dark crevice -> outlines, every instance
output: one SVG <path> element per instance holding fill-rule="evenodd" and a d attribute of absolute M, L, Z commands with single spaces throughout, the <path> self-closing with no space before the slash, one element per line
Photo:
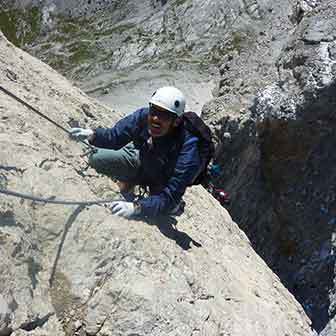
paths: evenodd
<path fill-rule="evenodd" d="M 12 328 L 5 327 L 4 329 L 0 330 L 0 336 L 10 336 L 12 334 L 13 330 Z"/>
<path fill-rule="evenodd" d="M 24 173 L 26 169 L 15 167 L 17 166 L 8 166 L 0 165 L 0 170 L 4 170 L 8 172 L 13 171 L 20 173 Z"/>
<path fill-rule="evenodd" d="M 54 158 L 56 159 L 51 159 L 47 158 L 47 159 L 42 160 L 38 165 L 39 168 L 43 168 L 44 164 L 50 162 L 56 162 L 60 159 Z"/>
<path fill-rule="evenodd" d="M 33 289 L 37 289 L 36 288 L 38 282 L 38 278 L 37 276 L 38 274 L 42 269 L 41 265 L 37 262 L 35 260 L 33 257 L 28 257 L 27 260 L 28 270 L 28 274 L 31 280 Z"/>
<path fill-rule="evenodd" d="M 39 317 L 32 321 L 28 322 L 22 324 L 18 329 L 24 330 L 29 332 L 30 331 L 34 330 L 37 328 L 43 327 L 44 324 L 48 322 L 49 318 L 55 314 L 56 313 L 52 312 L 44 316 L 45 317 L 39 318 Z M 0 331 L 0 336 L 11 336 L 14 331 L 12 328 L 6 327 L 1 330 Z"/>
<path fill-rule="evenodd" d="M 334 317 L 336 313 L 330 293 L 335 292 L 335 266 L 334 251 L 329 251 L 329 256 L 321 258 L 321 249 L 326 244 L 333 246 L 333 236 L 336 220 L 334 209 L 336 200 L 335 179 L 335 168 L 336 157 L 334 149 L 336 137 L 335 129 L 336 121 L 333 112 L 336 106 L 336 82 L 315 92 L 303 91 L 304 102 L 298 102 L 295 118 L 285 121 L 275 115 L 258 123 L 259 117 L 266 117 L 259 114 L 257 97 L 250 110 L 258 130 L 258 139 L 247 141 L 253 132 L 244 133 L 243 128 L 238 131 L 234 123 L 222 123 L 222 129 L 217 132 L 222 146 L 217 156 L 222 172 L 217 182 L 232 195 L 229 211 L 234 221 L 245 231 L 257 253 L 261 256 L 303 307 L 312 321 L 312 327 L 320 333 Z M 285 67 L 289 69 L 299 66 L 305 66 L 309 59 L 301 56 L 292 58 L 292 62 L 287 62 Z M 226 132 L 231 133 L 231 141 L 227 143 L 222 135 Z M 237 157 L 237 153 L 252 153 L 256 153 L 251 157 Z M 256 164 L 254 169 L 248 170 L 249 164 Z M 272 113 L 277 106 L 265 113 Z M 279 62 L 278 68 L 285 66 Z M 284 95 L 292 96 L 284 90 Z M 283 90 L 279 84 L 279 91 Z M 278 109 L 281 113 L 280 103 Z"/>
<path fill-rule="evenodd" d="M 31 331 L 39 327 L 42 327 L 47 321 L 48 323 L 49 318 L 55 314 L 56 313 L 52 312 L 44 316 L 45 317 L 39 318 L 39 317 L 34 320 L 33 321 L 22 324 L 19 329 L 21 329 L 27 331 Z"/>
<path fill-rule="evenodd" d="M 107 315 L 101 324 L 100 324 L 96 333 L 94 333 L 94 335 L 98 335 L 103 328 L 105 323 L 107 320 L 109 316 Z"/>

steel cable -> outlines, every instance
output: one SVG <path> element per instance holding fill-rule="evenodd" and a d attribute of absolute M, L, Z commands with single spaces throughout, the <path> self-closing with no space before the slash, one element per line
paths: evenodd
<path fill-rule="evenodd" d="M 22 104 L 37 114 L 41 117 L 45 119 L 57 127 L 62 130 L 69 135 L 71 135 L 71 133 L 65 128 L 44 114 L 17 96 L 11 92 L 7 90 L 7 89 L 0 85 L 0 90 L 4 92 L 6 94 Z M 95 151 L 96 150 L 95 147 L 82 140 L 78 140 L 86 146 Z"/>
<path fill-rule="evenodd" d="M 59 204 L 66 205 L 83 205 L 81 206 L 90 205 L 95 205 L 99 204 L 110 203 L 117 200 L 114 200 L 116 199 L 89 201 L 73 201 L 58 199 L 55 197 L 46 198 L 38 197 L 31 195 L 5 189 L 0 189 L 0 193 L 6 195 L 24 199 L 26 199 L 38 202 L 45 203 Z"/>

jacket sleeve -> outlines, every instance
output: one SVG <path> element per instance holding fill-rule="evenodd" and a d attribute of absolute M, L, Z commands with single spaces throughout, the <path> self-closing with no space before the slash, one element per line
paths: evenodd
<path fill-rule="evenodd" d="M 201 165 L 198 148 L 198 139 L 195 137 L 191 137 L 183 145 L 177 160 L 173 175 L 169 180 L 167 185 L 160 194 L 150 196 L 139 201 L 141 208 L 141 214 L 148 216 L 154 216 L 167 214 L 177 206 L 181 200 L 182 196 L 183 196 L 188 185 L 192 183 L 194 179 L 198 175 Z"/>
<path fill-rule="evenodd" d="M 147 115 L 146 112 L 146 108 L 142 108 L 127 116 L 116 123 L 114 127 L 110 128 L 97 128 L 95 131 L 95 135 L 94 139 L 90 143 L 97 147 L 117 150 L 121 148 L 126 145 L 133 140 L 137 133 L 139 129 L 139 125 L 144 122 L 146 122 Z"/>

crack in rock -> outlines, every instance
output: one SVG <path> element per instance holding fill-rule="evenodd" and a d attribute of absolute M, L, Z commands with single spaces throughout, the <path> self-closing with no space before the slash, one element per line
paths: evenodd
<path fill-rule="evenodd" d="M 26 331 L 31 331 L 39 327 L 41 327 L 46 323 L 48 322 L 49 318 L 55 314 L 55 312 L 50 312 L 43 317 L 41 318 L 37 317 L 37 318 L 30 322 L 29 322 L 24 323 L 18 328 Z"/>
<path fill-rule="evenodd" d="M 8 166 L 0 165 L 0 170 L 4 170 L 8 172 L 13 171 L 17 172 L 22 174 L 23 173 L 27 170 L 24 168 L 19 168 L 15 166 Z"/>

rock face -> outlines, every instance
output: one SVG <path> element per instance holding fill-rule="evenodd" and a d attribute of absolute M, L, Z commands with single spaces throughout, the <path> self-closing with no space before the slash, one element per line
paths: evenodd
<path fill-rule="evenodd" d="M 248 108 L 250 101 L 254 99 L 257 89 L 265 84 L 266 79 L 271 84 L 276 73 L 274 63 L 289 35 L 295 28 L 302 7 L 307 8 L 308 4 L 300 7 L 293 1 L 266 1 L 246 0 L 242 1 L 230 0 L 176 0 L 158 1 L 148 0 L 139 2 L 135 0 L 106 2 L 93 0 L 84 4 L 80 1 L 55 1 L 24 1 L 25 5 L 38 5 L 40 15 L 39 26 L 42 33 L 25 45 L 27 50 L 73 80 L 87 92 L 125 112 L 145 102 L 141 97 L 146 97 L 153 92 L 153 88 L 165 84 L 170 83 L 183 88 L 187 95 L 190 109 L 200 111 L 204 103 L 212 98 L 212 91 L 217 91 L 218 65 L 224 63 L 221 68 L 220 95 L 226 94 L 225 103 L 225 111 L 216 111 L 211 108 L 214 125 L 228 112 L 238 114 Z M 15 25 L 19 31 L 21 26 L 26 27 L 29 20 L 25 18 L 24 23 Z M 4 1 L 9 7 L 13 6 L 11 1 Z M 21 31 L 15 33 L 23 35 Z"/>
<path fill-rule="evenodd" d="M 0 335 L 227 335 L 314 335 L 309 320 L 301 307 L 252 248 L 249 241 L 223 208 L 201 186 L 190 189 L 185 198 L 187 204 L 185 212 L 179 218 L 160 218 L 144 221 L 128 221 L 113 216 L 103 206 L 73 207 L 41 203 L 1 195 L 0 201 Z M 69 140 L 64 132 L 1 92 L 0 109 L 1 113 L 0 124 L 0 180 L 1 190 L 15 190 L 43 197 L 83 200 L 117 197 L 114 183 L 85 167 L 85 158 L 81 158 L 81 146 Z M 16 48 L 0 34 L 0 83 L 65 127 L 78 120 L 81 126 L 110 125 L 121 116 L 95 102 L 46 65 Z"/>
<path fill-rule="evenodd" d="M 336 159 L 333 148 L 336 142 L 335 131 L 336 122 L 335 115 L 336 62 L 335 45 L 336 7 L 333 1 L 320 2 L 298 2 L 296 13 L 286 27 L 281 23 L 283 34 L 287 29 L 287 38 L 279 41 L 278 56 L 267 65 L 268 58 L 260 58 L 266 50 L 260 40 L 254 49 L 257 56 L 249 59 L 246 70 L 242 65 L 251 51 L 244 49 L 239 55 L 229 55 L 223 60 L 220 96 L 204 108 L 205 114 L 216 130 L 220 144 L 217 161 L 223 168 L 218 183 L 232 194 L 230 212 L 234 219 L 247 234 L 256 249 L 301 303 L 313 321 L 313 325 L 324 335 L 336 334 L 334 319 L 335 313 L 335 221 L 336 198 L 335 183 L 336 179 L 335 168 Z M 265 28 L 265 35 L 269 42 L 266 46 L 273 46 L 277 39 L 270 38 L 269 33 L 275 30 L 274 25 Z M 248 84 L 252 97 L 239 88 L 233 96 L 233 90 L 240 82 Z M 264 68 L 263 72 L 255 72 L 246 82 L 244 73 L 251 74 L 251 69 Z"/>
<path fill-rule="evenodd" d="M 6 26 L 6 33 L 15 42 L 25 46 L 31 52 L 61 71 L 92 95 L 126 113 L 144 103 L 155 87 L 169 83 L 176 85 L 185 90 L 192 109 L 200 111 L 203 102 L 210 97 L 217 76 L 212 66 L 219 64 L 220 79 L 215 98 L 203 108 L 203 115 L 215 132 L 219 144 L 216 160 L 223 169 L 217 183 L 231 194 L 232 202 L 229 210 L 234 219 L 247 234 L 253 246 L 297 298 L 313 321 L 313 326 L 325 336 L 335 335 L 335 294 L 334 226 L 336 222 L 335 203 L 335 157 L 333 149 L 335 142 L 335 75 L 336 71 L 335 20 L 335 5 L 333 1 L 270 1 L 250 0 L 238 1 L 176 0 L 158 1 L 27 1 L 15 1 L 18 8 L 26 8 L 23 14 L 1 11 L 0 27 L 10 15 L 12 24 Z M 69 117 L 90 124 L 104 120 L 103 114 L 98 116 L 91 103 L 78 103 L 76 114 Z M 13 82 L 18 80 L 16 72 L 9 67 L 5 73 L 7 79 Z M 97 188 L 89 181 L 91 190 L 104 193 L 104 187 Z M 31 146 L 34 138 L 18 137 Z M 2 1 L 1 3 L 12 7 L 13 1 Z M 20 160 L 25 166 L 30 154 Z M 53 150 L 58 151 L 56 144 L 52 143 Z M 6 179 L 2 177 L 1 183 L 6 184 Z M 81 166 L 79 160 L 74 166 Z M 54 163 L 46 162 L 48 167 Z"/>

